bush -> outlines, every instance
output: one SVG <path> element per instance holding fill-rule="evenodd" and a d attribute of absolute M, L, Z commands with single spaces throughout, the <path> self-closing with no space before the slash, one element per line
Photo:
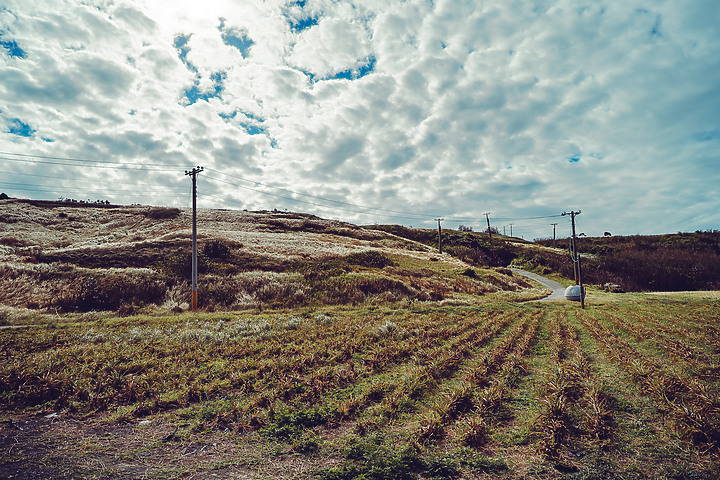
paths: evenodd
<path fill-rule="evenodd" d="M 357 304 L 363 302 L 370 296 L 383 295 L 388 301 L 406 299 L 425 301 L 431 299 L 427 293 L 415 289 L 398 279 L 369 275 L 350 274 L 323 279 L 312 283 L 312 290 L 314 297 L 324 304 Z"/>
<path fill-rule="evenodd" d="M 152 207 L 142 213 L 148 218 L 160 220 L 161 219 L 168 219 L 177 217 L 181 214 L 181 210 L 177 208 L 157 207 Z"/>
<path fill-rule="evenodd" d="M 110 274 L 105 276 L 93 275 L 79 276 L 73 280 L 68 288 L 54 300 L 53 304 L 60 310 L 66 312 L 78 311 L 83 312 L 94 310 L 119 310 L 122 306 L 124 314 L 134 310 L 134 305 L 141 305 L 157 303 L 163 300 L 167 290 L 167 285 L 159 279 L 149 274 L 139 273 L 131 274 Z"/>
<path fill-rule="evenodd" d="M 13 247 L 24 247 L 30 245 L 27 241 L 21 240 L 11 236 L 7 236 L 0 239 L 0 245 L 3 245 Z"/>
<path fill-rule="evenodd" d="M 231 257 L 232 252 L 230 246 L 225 242 L 221 240 L 216 239 L 211 241 L 204 244 L 202 250 L 203 254 L 208 258 L 225 260 Z"/>
<path fill-rule="evenodd" d="M 348 255 L 344 258 L 349 264 L 372 268 L 383 268 L 387 266 L 394 266 L 395 262 L 376 250 L 367 250 L 369 251 L 358 252 Z"/>
<path fill-rule="evenodd" d="M 188 252 L 180 250 L 173 254 L 169 254 L 166 258 L 157 265 L 158 270 L 175 280 L 192 280 L 192 252 Z M 197 266 L 199 274 L 212 273 L 215 269 L 215 267 L 202 250 L 197 252 Z"/>

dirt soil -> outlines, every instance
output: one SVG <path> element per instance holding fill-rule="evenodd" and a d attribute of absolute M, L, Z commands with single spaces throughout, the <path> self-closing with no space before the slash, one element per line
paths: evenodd
<path fill-rule="evenodd" d="M 54 413 L 33 415 L 3 416 L 0 432 L 0 479 L 48 479 L 52 478 L 97 479 L 175 478 L 192 479 L 210 478 L 227 479 L 299 478 L 330 464 L 330 460 L 308 457 L 292 452 L 287 445 L 267 445 L 267 439 L 258 440 L 256 432 L 240 433 L 218 429 L 210 429 L 200 432 L 191 432 L 188 424 L 171 425 L 160 418 L 141 419 L 130 423 L 113 424 L 99 418 L 78 419 Z"/>

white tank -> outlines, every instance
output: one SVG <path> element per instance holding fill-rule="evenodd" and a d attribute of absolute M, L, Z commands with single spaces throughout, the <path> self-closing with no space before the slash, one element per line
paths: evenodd
<path fill-rule="evenodd" d="M 565 297 L 567 300 L 581 302 L 581 289 L 579 285 L 573 285 L 568 287 L 565 291 Z M 582 289 L 582 293 L 583 299 L 586 294 L 584 286 Z"/>

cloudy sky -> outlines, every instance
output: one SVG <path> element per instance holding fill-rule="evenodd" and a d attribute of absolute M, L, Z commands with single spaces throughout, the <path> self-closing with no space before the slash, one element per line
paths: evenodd
<path fill-rule="evenodd" d="M 272 209 L 306 212 L 362 224 L 387 223 L 432 227 L 440 216 L 446 228 L 483 228 L 487 212 L 494 227 L 528 239 L 552 236 L 552 223 L 558 223 L 558 236 L 569 231 L 568 217 L 555 217 L 565 211 L 580 210 L 579 230 L 589 235 L 670 233 L 720 228 L 720 3 L 716 0 L 299 0 L 105 0 L 0 0 L 0 190 L 14 197 L 102 199 L 115 203 L 190 206 L 190 179 L 184 172 L 197 164 L 206 168 L 198 177 L 198 206 L 207 208 Z"/>

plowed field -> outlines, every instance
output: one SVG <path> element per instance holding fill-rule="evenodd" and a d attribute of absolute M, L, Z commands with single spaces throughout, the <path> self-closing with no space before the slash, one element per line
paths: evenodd
<path fill-rule="evenodd" d="M 720 303 L 709 300 L 632 295 L 619 302 L 589 305 L 585 311 L 570 303 L 493 304 L 476 307 L 419 306 L 401 310 L 372 309 L 262 314 L 185 314 L 165 317 L 87 318 L 72 324 L 52 324 L 0 331 L 0 404 L 4 421 L 0 438 L 0 476 L 102 478 L 319 478 L 717 478 L 720 441 Z"/>

